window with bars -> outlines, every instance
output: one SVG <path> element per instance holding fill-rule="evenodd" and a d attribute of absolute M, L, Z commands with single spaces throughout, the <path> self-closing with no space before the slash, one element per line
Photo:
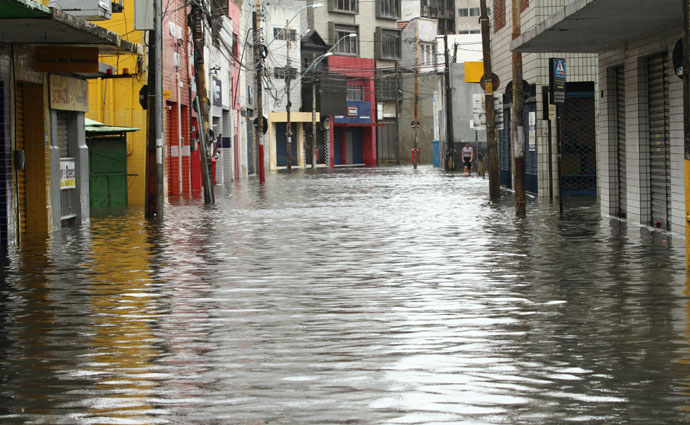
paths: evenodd
<path fill-rule="evenodd" d="M 274 78 L 279 79 L 286 79 L 287 75 L 287 68 L 285 67 L 275 67 L 274 70 Z M 292 79 L 296 79 L 297 75 L 297 68 L 293 67 L 290 67 L 290 78 Z"/>
<path fill-rule="evenodd" d="M 359 55 L 359 27 L 354 25 L 342 25 L 331 22 L 328 24 L 332 29 L 332 35 L 331 39 L 333 43 L 337 43 L 334 47 L 333 51 L 338 54 L 355 55 Z M 355 37 L 350 37 L 349 34 L 355 34 Z"/>
<path fill-rule="evenodd" d="M 365 100 L 364 97 L 364 85 L 347 85 L 346 96 L 346 100 L 351 101 L 361 101 Z"/>
<path fill-rule="evenodd" d="M 377 0 L 376 3 L 377 18 L 395 19 L 399 19 L 401 16 L 401 0 Z"/>
<path fill-rule="evenodd" d="M 401 30 L 385 29 L 379 27 L 377 30 L 377 38 L 379 54 L 379 59 L 401 59 Z"/>
<path fill-rule="evenodd" d="M 395 100 L 398 89 L 398 82 L 397 75 L 392 72 L 383 72 L 379 78 L 377 84 L 377 89 L 378 99 L 383 100 Z"/>
<path fill-rule="evenodd" d="M 286 38 L 286 34 L 285 27 L 274 27 L 273 30 L 273 35 L 274 39 L 279 40 L 285 40 Z M 296 29 L 289 29 L 289 33 L 290 41 L 296 41 Z"/>
<path fill-rule="evenodd" d="M 494 33 L 505 27 L 506 23 L 506 0 L 494 0 Z"/>

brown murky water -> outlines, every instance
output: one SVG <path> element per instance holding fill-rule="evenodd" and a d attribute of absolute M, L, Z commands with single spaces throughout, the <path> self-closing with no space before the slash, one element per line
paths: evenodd
<path fill-rule="evenodd" d="M 509 192 L 498 206 L 487 203 L 488 180 L 445 175 L 431 168 L 393 168 L 271 175 L 263 188 L 254 179 L 217 192 L 217 204 L 207 208 L 195 201 L 167 206 L 164 227 L 152 225 L 136 210 L 94 219 L 89 227 L 64 231 L 48 241 L 31 242 L 9 257 L 0 285 L 0 424 L 484 424 L 673 424 L 690 422 L 689 307 L 685 294 L 684 240 L 599 216 L 597 207 L 587 203 L 568 204 L 566 218 L 559 219 L 556 207 L 530 200 L 527 221 L 516 220 Z"/>

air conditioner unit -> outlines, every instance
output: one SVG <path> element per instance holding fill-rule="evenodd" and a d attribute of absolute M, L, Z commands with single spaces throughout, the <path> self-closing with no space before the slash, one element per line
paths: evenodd
<path fill-rule="evenodd" d="M 98 21 L 111 19 L 112 7 L 111 0 L 50 0 L 49 7 L 59 9 L 68 14 L 75 16 L 83 17 L 84 19 Z"/>

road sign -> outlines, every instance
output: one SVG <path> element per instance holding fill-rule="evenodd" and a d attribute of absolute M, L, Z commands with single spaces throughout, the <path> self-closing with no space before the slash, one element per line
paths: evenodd
<path fill-rule="evenodd" d="M 555 58 L 549 58 L 550 66 L 550 81 L 551 103 L 556 104 L 561 104 L 565 103 L 566 83 L 566 63 L 565 59 Z"/>
<path fill-rule="evenodd" d="M 472 101 L 473 99 L 473 118 L 472 122 L 474 130 L 486 130 L 486 118 L 485 99 L 485 95 L 481 94 L 473 94 Z M 501 96 L 497 96 L 493 98 L 494 100 L 494 113 L 495 129 L 499 130 L 503 130 L 503 104 Z"/>

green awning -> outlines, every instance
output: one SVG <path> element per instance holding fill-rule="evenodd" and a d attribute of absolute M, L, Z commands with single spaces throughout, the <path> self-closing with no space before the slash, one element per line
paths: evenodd
<path fill-rule="evenodd" d="M 57 8 L 49 8 L 34 0 L 0 0 L 0 42 L 45 45 L 66 45 L 98 47 L 101 54 L 105 53 L 118 54 L 138 53 L 140 49 L 139 45 L 122 39 L 120 35 L 83 19 L 69 14 Z"/>
<path fill-rule="evenodd" d="M 128 132 L 132 132 L 139 131 L 139 128 L 126 127 L 114 126 L 109 126 L 94 120 L 89 119 L 85 117 L 85 132 L 88 134 L 114 134 Z"/>
<path fill-rule="evenodd" d="M 50 9 L 38 2 L 31 0 L 0 0 L 0 19 L 9 18 L 46 18 L 50 16 Z"/>

